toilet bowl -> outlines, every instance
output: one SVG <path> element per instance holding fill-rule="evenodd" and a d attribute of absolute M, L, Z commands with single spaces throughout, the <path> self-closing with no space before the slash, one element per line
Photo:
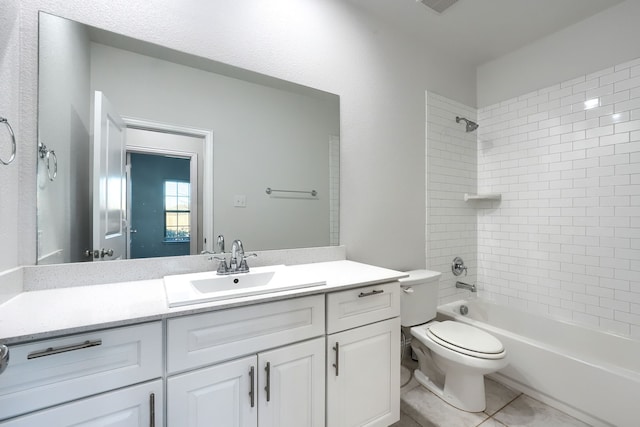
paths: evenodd
<path fill-rule="evenodd" d="M 423 270 L 409 271 L 409 278 L 400 279 L 402 291 L 401 298 L 401 322 L 403 327 L 409 328 L 412 339 L 411 345 L 413 352 L 418 358 L 419 368 L 414 371 L 414 376 L 419 383 L 453 406 L 469 412 L 482 412 L 486 406 L 484 375 L 491 373 L 503 368 L 508 364 L 506 350 L 500 341 L 488 333 L 469 325 L 449 320 L 441 321 L 434 320 L 437 314 L 438 290 L 440 273 Z"/>
<path fill-rule="evenodd" d="M 451 321 L 433 321 L 426 324 L 412 327 L 410 332 L 414 338 L 412 348 L 419 361 L 419 368 L 414 372 L 414 376 L 419 383 L 452 405 L 459 409 L 471 412 L 482 412 L 486 406 L 484 375 L 492 373 L 507 366 L 506 352 L 499 340 L 487 333 L 471 326 Z M 444 375 L 433 375 L 433 366 Z"/>

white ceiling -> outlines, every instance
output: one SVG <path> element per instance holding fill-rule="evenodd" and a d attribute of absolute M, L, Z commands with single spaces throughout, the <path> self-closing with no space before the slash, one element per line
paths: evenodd
<path fill-rule="evenodd" d="M 416 0 L 349 0 L 351 3 L 397 28 L 398 31 L 403 32 L 429 46 L 447 51 L 467 65 L 476 67 L 587 18 L 619 3 L 624 0 L 460 0 L 440 15 Z"/>

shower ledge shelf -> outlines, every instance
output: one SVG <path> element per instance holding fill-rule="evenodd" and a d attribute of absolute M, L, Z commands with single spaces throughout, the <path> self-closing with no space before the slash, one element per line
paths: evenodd
<path fill-rule="evenodd" d="M 473 194 L 465 193 L 464 196 L 464 201 L 466 202 L 472 200 L 501 200 L 501 194 L 497 193 L 487 193 Z"/>

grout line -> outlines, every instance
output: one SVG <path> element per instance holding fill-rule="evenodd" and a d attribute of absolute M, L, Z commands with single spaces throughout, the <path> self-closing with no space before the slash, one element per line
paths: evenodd
<path fill-rule="evenodd" d="M 493 420 L 496 423 L 503 426 L 508 427 L 508 426 L 498 420 L 494 419 L 493 416 L 491 416 L 489 417 L 476 426 L 476 427 L 480 427 L 484 424 L 489 420 Z"/>
<path fill-rule="evenodd" d="M 512 403 L 517 399 L 523 395 L 524 393 L 521 392 L 520 394 L 516 395 L 516 396 L 501 407 L 492 414 L 489 414 L 483 411 L 486 414 L 491 418 L 495 415 L 497 414 L 508 406 Z"/>
<path fill-rule="evenodd" d="M 489 416 L 488 417 L 488 418 L 483 421 L 475 427 L 479 427 L 490 419 L 492 419 L 496 422 L 502 425 L 506 425 L 493 417 L 512 403 L 517 399 L 523 395 L 524 395 L 524 393 L 520 393 L 496 411 L 491 415 L 490 415 L 486 412 L 482 411 Z"/>

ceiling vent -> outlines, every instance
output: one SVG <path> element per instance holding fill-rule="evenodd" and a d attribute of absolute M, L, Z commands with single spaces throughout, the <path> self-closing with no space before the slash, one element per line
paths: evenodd
<path fill-rule="evenodd" d="M 439 14 L 441 14 L 447 9 L 457 2 L 459 0 L 416 0 L 433 10 Z"/>

